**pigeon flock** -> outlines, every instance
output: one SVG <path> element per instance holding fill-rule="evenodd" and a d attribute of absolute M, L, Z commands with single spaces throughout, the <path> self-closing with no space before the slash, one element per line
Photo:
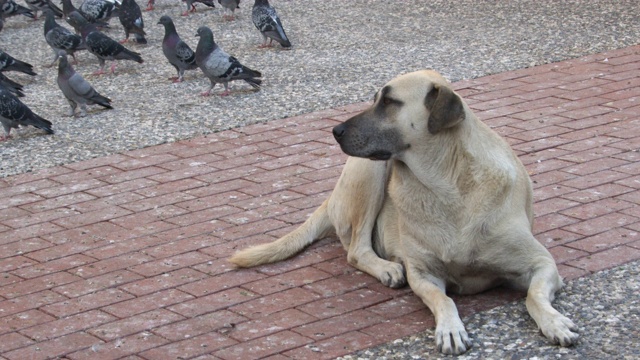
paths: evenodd
<path fill-rule="evenodd" d="M 44 16 L 43 29 L 44 39 L 53 52 L 53 61 L 44 67 L 50 67 L 58 63 L 57 85 L 70 107 L 69 116 L 87 116 L 87 105 L 98 105 L 106 109 L 112 109 L 112 100 L 98 92 L 82 75 L 75 71 L 73 65 L 77 65 L 76 52 L 86 50 L 97 58 L 100 67 L 93 75 L 104 75 L 107 61 L 111 62 L 110 73 L 114 75 L 117 61 L 128 60 L 143 64 L 144 60 L 141 55 L 125 46 L 129 41 L 141 45 L 147 44 L 145 28 L 142 11 L 136 0 L 85 0 L 77 7 L 69 0 L 59 0 L 62 9 L 51 0 L 24 0 L 27 6 L 22 6 L 14 0 L 0 0 L 0 32 L 3 27 L 5 18 L 22 15 L 35 21 L 39 12 Z M 214 40 L 214 33 L 210 27 L 200 26 L 197 31 L 198 42 L 194 51 L 179 35 L 172 18 L 168 15 L 162 15 L 158 22 L 166 30 L 160 47 L 168 62 L 176 69 L 176 76 L 169 79 L 176 83 L 184 81 L 184 71 L 200 69 L 210 83 L 209 88 L 200 95 L 209 97 L 217 83 L 224 85 L 224 91 L 219 96 L 230 95 L 229 82 L 239 80 L 246 82 L 256 91 L 260 89 L 262 73 L 243 65 L 238 59 L 224 51 Z M 36 75 L 32 65 L 23 60 L 12 57 L 7 49 L 0 49 L 0 118 L 4 131 L 0 141 L 9 139 L 11 130 L 23 126 L 32 126 L 50 134 L 54 133 L 52 122 L 36 114 L 20 99 L 25 97 L 23 85 L 7 76 L 9 72 L 19 72 L 32 76 Z M 267 0 L 255 0 L 251 14 L 253 24 L 263 37 L 262 47 L 271 47 L 274 40 L 284 49 L 292 47 L 278 14 Z M 217 0 L 222 8 L 224 21 L 236 21 L 235 11 L 240 8 L 240 0 Z M 118 42 L 104 32 L 114 26 L 109 20 L 117 16 L 124 31 L 124 39 Z M 214 0 L 182 0 L 188 9 L 180 15 L 187 16 L 189 12 L 195 12 L 197 2 L 215 8 Z M 148 0 L 146 11 L 154 10 L 155 0 Z"/>

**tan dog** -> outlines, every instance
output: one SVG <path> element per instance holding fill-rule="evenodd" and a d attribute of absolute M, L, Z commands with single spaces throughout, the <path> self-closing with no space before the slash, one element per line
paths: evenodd
<path fill-rule="evenodd" d="M 476 117 L 443 77 L 433 71 L 421 71 L 398 76 L 376 93 L 373 106 L 336 127 L 333 132 L 343 151 L 350 156 L 331 196 L 297 229 L 274 242 L 248 248 L 237 253 L 229 260 L 242 268 L 286 259 L 334 230 L 347 251 L 349 263 L 392 287 L 403 286 L 406 281 L 434 314 L 436 322 L 436 342 L 439 350 L 447 354 L 461 354 L 470 347 L 471 343 L 454 303 L 445 293 L 474 294 L 506 282 L 527 290 L 526 307 L 544 335 L 554 342 L 568 347 L 577 341 L 576 325 L 550 305 L 555 292 L 561 288 L 562 282 L 552 256 L 532 235 L 532 188 L 526 170 L 506 142 Z"/>

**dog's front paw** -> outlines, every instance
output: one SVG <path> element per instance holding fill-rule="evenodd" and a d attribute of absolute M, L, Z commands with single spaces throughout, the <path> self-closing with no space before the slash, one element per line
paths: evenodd
<path fill-rule="evenodd" d="M 445 323 L 444 319 L 437 325 L 435 334 L 437 347 L 440 352 L 450 355 L 459 355 L 471 348 L 472 344 L 461 320 L 459 319 L 451 319 Z"/>
<path fill-rule="evenodd" d="M 541 324 L 540 329 L 544 335 L 554 343 L 565 347 L 570 346 L 576 343 L 579 337 L 577 333 L 578 328 L 570 319 L 559 313 L 555 316 L 550 318 L 543 324 Z"/>
<path fill-rule="evenodd" d="M 380 274 L 379 278 L 383 285 L 393 288 L 399 288 L 405 286 L 407 282 L 404 271 L 404 266 L 401 264 L 393 262 L 389 262 L 385 268 Z"/>

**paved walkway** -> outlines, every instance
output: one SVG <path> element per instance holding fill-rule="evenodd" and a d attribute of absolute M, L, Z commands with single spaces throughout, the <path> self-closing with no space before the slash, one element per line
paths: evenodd
<path fill-rule="evenodd" d="M 368 104 L 355 104 L 196 138 L 0 179 L 0 359 L 42 359 L 59 356 L 71 359 L 108 359 L 132 356 L 128 359 L 215 359 L 286 358 L 328 359 L 433 328 L 433 316 L 408 289 L 392 290 L 347 265 L 345 253 L 335 239 L 324 239 L 291 260 L 255 269 L 233 270 L 225 259 L 238 248 L 275 239 L 293 229 L 329 194 L 346 159 L 332 139 L 330 128 L 365 108 Z M 640 45 L 577 59 L 460 82 L 453 85 L 482 119 L 507 139 L 530 171 L 535 187 L 536 237 L 552 251 L 562 275 L 571 279 L 640 259 L 640 165 Z M 481 295 L 456 298 L 462 317 L 523 297 L 520 293 L 496 290 Z"/>

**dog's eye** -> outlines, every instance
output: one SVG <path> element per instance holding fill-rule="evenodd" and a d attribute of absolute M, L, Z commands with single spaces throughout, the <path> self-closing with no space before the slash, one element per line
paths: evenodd
<path fill-rule="evenodd" d="M 382 99 L 383 104 L 385 105 L 389 105 L 395 102 L 391 99 L 387 97 L 386 97 Z"/>

